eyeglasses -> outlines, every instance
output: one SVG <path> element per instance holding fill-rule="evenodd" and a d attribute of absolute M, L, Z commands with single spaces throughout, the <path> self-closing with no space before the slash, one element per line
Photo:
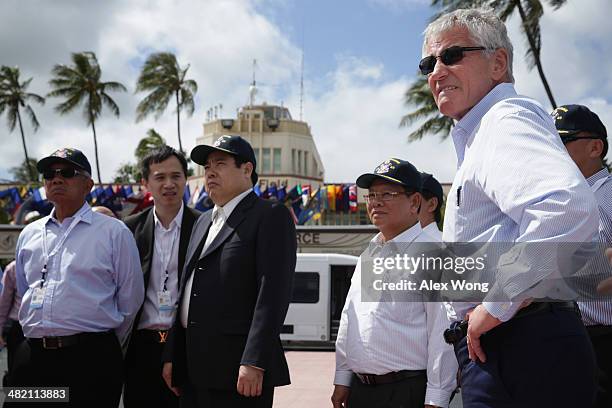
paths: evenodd
<path fill-rule="evenodd" d="M 448 66 L 456 64 L 464 58 L 464 52 L 469 51 L 474 51 L 485 50 L 486 48 L 481 46 L 471 47 L 452 46 L 442 51 L 439 56 L 431 55 L 422 59 L 419 64 L 419 69 L 423 75 L 428 75 L 433 72 L 438 58 L 442 61 L 442 63 Z"/>
<path fill-rule="evenodd" d="M 70 168 L 48 169 L 43 171 L 42 173 L 44 180 L 52 180 L 59 175 L 63 178 L 69 179 L 74 177 L 78 175 L 89 176 L 86 172 L 81 171 L 68 167 Z"/>
<path fill-rule="evenodd" d="M 581 139 L 596 139 L 603 140 L 601 137 L 597 136 L 585 136 L 581 137 L 577 136 L 561 136 L 561 140 L 564 145 L 565 145 L 571 142 Z"/>
<path fill-rule="evenodd" d="M 371 192 L 363 196 L 366 202 L 370 203 L 377 200 L 387 202 L 392 200 L 401 195 L 406 195 L 408 196 L 414 193 L 412 192 L 396 192 L 386 191 L 384 192 Z"/>

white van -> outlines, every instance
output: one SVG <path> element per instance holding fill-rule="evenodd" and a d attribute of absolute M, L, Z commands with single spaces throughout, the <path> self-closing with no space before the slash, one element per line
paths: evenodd
<path fill-rule="evenodd" d="M 350 285 L 352 275 L 359 258 L 355 256 L 338 254 L 320 254 L 298 253 L 291 301 L 281 335 L 281 339 L 286 347 L 316 347 L 333 348 L 338 330 L 342 310 Z"/>

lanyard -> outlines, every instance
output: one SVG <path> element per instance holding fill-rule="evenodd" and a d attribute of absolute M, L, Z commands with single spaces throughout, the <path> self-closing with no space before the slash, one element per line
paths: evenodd
<path fill-rule="evenodd" d="M 58 253 L 61 248 L 65 242 L 69 234 L 82 219 L 82 215 L 77 215 L 73 220 L 65 232 L 61 237 L 58 242 L 49 254 L 47 242 L 47 233 L 46 222 L 42 227 L 42 243 L 43 251 L 44 265 L 41 271 L 42 277 L 40 287 L 42 288 L 45 282 L 47 271 L 47 266 L 51 257 Z"/>
<path fill-rule="evenodd" d="M 167 290 L 167 282 L 169 278 L 169 274 L 168 269 L 169 265 L 172 255 L 177 236 L 179 235 L 179 228 L 175 225 L 172 231 L 172 238 L 170 246 L 169 251 L 165 251 L 161 248 L 157 239 L 155 239 L 155 248 L 160 258 L 161 266 L 162 266 L 163 280 L 162 286 L 165 293 Z"/>

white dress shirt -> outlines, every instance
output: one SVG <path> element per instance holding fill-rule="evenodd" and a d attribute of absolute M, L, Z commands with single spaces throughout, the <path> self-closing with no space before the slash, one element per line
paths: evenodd
<path fill-rule="evenodd" d="M 176 303 L 178 299 L 178 260 L 181 226 L 184 210 L 184 206 L 181 202 L 181 207 L 167 230 L 159 220 L 154 207 L 154 247 L 148 284 L 142 313 L 137 329 L 168 330 L 172 325 L 176 309 Z M 158 293 L 163 290 L 167 270 L 168 275 L 166 283 L 166 290 L 170 295 L 170 303 L 174 307 L 170 310 L 160 310 Z"/>
<path fill-rule="evenodd" d="M 202 256 L 210 245 L 221 229 L 236 207 L 253 189 L 250 188 L 228 201 L 223 207 L 215 205 L 212 211 L 212 225 L 211 225 L 204 245 L 200 256 Z M 182 326 L 187 328 L 189 307 L 191 295 L 194 274 L 197 273 L 194 271 L 187 282 L 182 300 L 180 317 Z"/>
<path fill-rule="evenodd" d="M 443 305 L 437 302 L 411 301 L 361 302 L 362 286 L 361 261 L 365 251 L 356 266 L 342 314 L 336 345 L 336 371 L 334 384 L 350 386 L 353 373 L 380 375 L 403 370 L 427 370 L 427 383 L 425 403 L 442 407 L 448 406 L 450 396 L 456 386 L 457 363 L 452 347 L 443 341 L 443 332 L 449 325 Z M 382 248 L 390 244 L 401 243 L 405 246 L 417 242 L 432 242 L 432 238 L 425 233 L 418 222 L 413 226 L 387 243 L 383 243 L 381 233 L 377 234 L 372 240 L 372 244 Z"/>
<path fill-rule="evenodd" d="M 436 222 L 431 222 L 430 224 L 426 225 L 423 229 L 423 231 L 431 237 L 433 238 L 432 242 L 442 242 L 442 232 L 440 231 Z"/>
<path fill-rule="evenodd" d="M 458 157 L 458 169 L 447 199 L 442 240 L 448 243 L 456 242 L 551 243 L 564 242 L 575 243 L 592 242 L 598 227 L 598 216 L 596 203 L 593 193 L 568 154 L 559 137 L 551 117 L 536 101 L 517 94 L 512 84 L 504 83 L 495 87 L 456 124 L 451 133 Z M 556 253 L 540 257 L 529 253 L 542 248 L 537 245 L 523 246 L 530 270 L 514 277 L 513 285 L 501 285 L 506 289 L 522 294 L 556 272 Z M 521 306 L 522 298 L 516 295 L 508 301 L 482 302 L 490 314 L 502 321 L 508 321 Z M 475 303 L 455 303 L 457 316 L 463 317 L 468 310 L 474 307 Z"/>

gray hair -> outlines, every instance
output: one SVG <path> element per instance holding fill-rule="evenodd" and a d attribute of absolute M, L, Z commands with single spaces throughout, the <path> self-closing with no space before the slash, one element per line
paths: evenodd
<path fill-rule="evenodd" d="M 424 39 L 422 52 L 425 57 L 430 39 L 457 27 L 462 27 L 467 29 L 471 38 L 480 46 L 486 47 L 487 53 L 492 54 L 496 49 L 501 48 L 506 49 L 508 56 L 508 66 L 507 71 L 509 79 L 514 83 L 514 78 L 512 73 L 513 53 L 513 46 L 508 36 L 506 26 L 495 14 L 491 9 L 459 9 L 441 16 L 427 26 L 424 32 Z"/>

